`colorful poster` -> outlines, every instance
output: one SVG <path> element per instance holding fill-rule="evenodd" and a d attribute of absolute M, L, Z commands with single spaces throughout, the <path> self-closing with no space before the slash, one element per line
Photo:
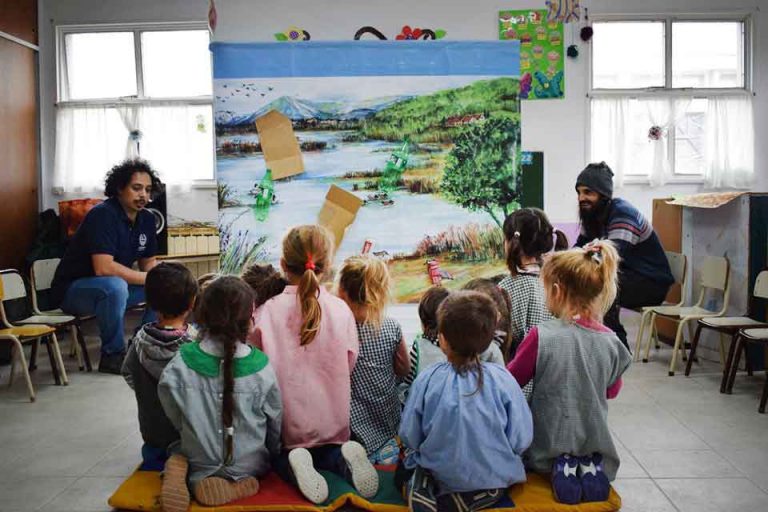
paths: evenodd
<path fill-rule="evenodd" d="M 316 222 L 333 185 L 358 197 L 362 203 L 337 250 L 335 263 L 366 250 L 388 262 L 395 281 L 395 295 L 398 302 L 416 302 L 435 279 L 450 288 L 458 288 L 474 277 L 491 277 L 504 271 L 502 224 L 505 216 L 518 208 L 524 191 L 520 159 L 519 44 L 492 42 L 353 41 L 336 43 L 312 42 L 300 45 L 213 43 L 217 166 L 219 189 L 223 271 L 236 272 L 251 261 L 279 262 L 281 238 L 291 226 Z M 256 205 L 267 171 L 254 121 L 274 110 L 290 118 L 303 155 L 304 172 L 288 179 L 269 179 L 271 205 L 266 213 Z"/>
<path fill-rule="evenodd" d="M 520 99 L 546 99 L 563 98 L 565 82 L 564 69 L 564 36 L 562 22 L 547 21 L 547 10 L 511 10 L 499 12 L 499 39 L 504 40 L 520 40 L 520 62 L 521 82 Z"/>

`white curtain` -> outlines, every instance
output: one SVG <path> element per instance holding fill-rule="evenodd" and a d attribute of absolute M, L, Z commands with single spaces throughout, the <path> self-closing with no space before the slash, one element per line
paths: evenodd
<path fill-rule="evenodd" d="M 711 97 L 708 102 L 705 126 L 705 184 L 711 188 L 750 188 L 754 177 L 754 135 L 753 98 L 749 95 Z"/>
<path fill-rule="evenodd" d="M 605 161 L 614 172 L 614 184 L 618 187 L 622 186 L 625 172 L 631 168 L 632 162 L 630 119 L 630 100 L 626 97 L 608 97 L 606 98 L 596 98 L 591 100 L 591 141 L 590 162 L 597 162 Z"/>
<path fill-rule="evenodd" d="M 162 180 L 175 188 L 186 188 L 198 179 L 212 179 L 214 165 L 212 109 L 211 105 L 162 105 L 121 105 L 117 107 L 89 106 L 59 106 L 57 113 L 56 152 L 54 168 L 54 186 L 66 193 L 92 193 L 102 189 L 104 175 L 113 166 L 126 158 L 140 157 L 148 161 L 159 173 Z"/>
<path fill-rule="evenodd" d="M 655 187 L 665 185 L 667 177 L 671 175 L 671 165 L 669 151 L 669 133 L 673 133 L 676 123 L 684 117 L 693 98 L 646 98 L 637 101 L 641 113 L 647 112 L 646 130 L 644 134 L 650 144 L 652 153 L 650 168 L 648 174 L 651 187 Z M 662 136 L 657 140 L 653 140 L 648 137 L 648 133 L 651 127 L 660 127 Z M 643 126 L 640 127 L 641 134 Z"/>

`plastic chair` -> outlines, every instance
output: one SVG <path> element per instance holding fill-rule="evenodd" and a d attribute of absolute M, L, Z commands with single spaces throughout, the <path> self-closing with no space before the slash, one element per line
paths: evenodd
<path fill-rule="evenodd" d="M 700 281 L 701 291 L 697 302 L 692 306 L 656 306 L 651 308 L 649 321 L 653 327 L 658 316 L 670 319 L 678 323 L 673 351 L 669 369 L 669 376 L 674 376 L 675 372 L 678 351 L 684 350 L 682 346 L 683 330 L 690 321 L 710 317 L 722 317 L 728 309 L 730 290 L 730 270 L 728 258 L 722 257 L 710 257 L 705 258 L 702 268 Z M 708 290 L 720 291 L 723 297 L 721 309 L 716 312 L 703 307 Z M 648 360 L 652 340 L 649 335 L 644 361 Z"/>
<path fill-rule="evenodd" d="M 69 329 L 76 344 L 77 334 L 75 327 L 80 323 L 76 317 L 62 313 L 49 315 L 45 314 L 36 314 L 31 308 L 24 279 L 18 271 L 11 269 L 0 271 L 0 277 L 4 290 L 4 295 L 0 302 L 0 321 L 8 328 L 26 325 L 46 325 L 57 331 Z M 23 313 L 12 318 L 8 313 L 7 309 L 11 301 L 15 301 L 16 305 L 22 306 Z M 36 349 L 32 353 L 31 362 L 34 367 L 36 357 Z"/>
<path fill-rule="evenodd" d="M 70 355 L 76 355 L 80 370 L 92 371 L 92 364 L 82 332 L 82 323 L 95 318 L 95 315 L 79 316 L 68 315 L 60 309 L 41 310 L 41 297 L 50 292 L 56 270 L 60 262 L 59 258 L 37 260 L 33 263 L 30 276 L 32 288 L 32 309 L 35 315 L 41 317 L 74 317 L 75 321 L 71 323 L 72 337 L 72 347 Z M 47 323 L 43 321 L 39 323 Z"/>
<path fill-rule="evenodd" d="M 666 256 L 674 279 L 674 284 L 679 284 L 681 289 L 681 300 L 676 304 L 664 304 L 664 306 L 670 306 L 681 307 L 685 303 L 686 293 L 687 257 L 682 254 L 668 251 L 664 251 Z M 654 306 L 641 307 L 642 314 L 635 349 L 635 361 L 640 361 L 641 345 L 646 323 L 647 324 Z M 649 326 L 651 336 L 656 340 L 655 331 L 655 322 Z M 647 354 L 643 362 L 647 362 Z"/>
<path fill-rule="evenodd" d="M 751 329 L 744 329 L 739 331 L 735 338 L 734 343 L 736 347 L 734 351 L 734 359 L 731 365 L 730 372 L 726 389 L 726 394 L 731 394 L 736 374 L 738 371 L 738 366 L 740 357 L 745 345 L 751 343 L 758 343 L 768 346 L 768 328 Z M 768 370 L 766 370 L 766 382 L 764 386 L 758 410 L 761 413 L 765 413 L 766 405 L 768 401 Z"/>
<path fill-rule="evenodd" d="M 51 362 L 51 366 L 55 381 L 57 385 L 68 384 L 66 372 L 56 336 L 56 328 L 44 325 L 35 325 L 13 326 L 8 323 L 3 312 L 0 322 L 0 340 L 12 342 L 12 351 L 15 351 L 21 367 L 24 374 L 30 397 L 30 401 L 35 401 L 36 395 L 29 373 L 28 367 L 23 348 L 24 343 L 35 343 L 34 348 L 41 339 L 48 340 L 46 344 Z M 9 381 L 9 386 L 12 385 L 16 363 L 12 353 Z M 0 312 L 2 312 L 2 302 L 4 298 L 3 280 L 0 278 Z"/>
<path fill-rule="evenodd" d="M 735 346 L 734 336 L 742 329 L 746 329 L 768 327 L 768 323 L 752 318 L 751 305 L 746 316 L 732 317 L 715 317 L 700 319 L 694 336 L 685 373 L 686 377 L 690 375 L 694 357 L 697 349 L 702 329 L 710 329 L 730 337 L 731 341 L 727 357 L 724 366 L 720 390 L 721 394 L 725 391 L 732 364 Z M 768 271 L 763 271 L 758 274 L 753 291 L 753 297 L 767 299 L 768 295 Z"/>

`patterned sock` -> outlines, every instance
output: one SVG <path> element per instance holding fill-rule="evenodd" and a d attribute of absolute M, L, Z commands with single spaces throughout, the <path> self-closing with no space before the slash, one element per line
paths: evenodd
<path fill-rule="evenodd" d="M 607 500 L 610 493 L 610 483 L 603 470 L 603 460 L 602 455 L 595 453 L 592 457 L 586 456 L 579 458 L 579 471 L 582 490 L 582 498 L 584 502 L 598 502 Z"/>
<path fill-rule="evenodd" d="M 221 505 L 250 496 L 255 495 L 259 489 L 259 483 L 257 479 L 253 477 L 247 477 L 240 480 L 234 481 L 219 477 L 208 477 L 199 482 L 195 487 L 194 491 L 195 499 L 201 504 L 207 506 L 216 506 Z"/>
<path fill-rule="evenodd" d="M 558 502 L 566 504 L 576 504 L 580 503 L 581 499 L 582 488 L 580 480 L 577 475 L 578 463 L 577 459 L 567 454 L 563 454 L 556 458 L 553 464 L 552 475 L 552 486 L 555 497 Z"/>

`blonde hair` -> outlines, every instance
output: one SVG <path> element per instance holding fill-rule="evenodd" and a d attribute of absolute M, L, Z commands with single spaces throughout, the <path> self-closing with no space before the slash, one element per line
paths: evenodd
<path fill-rule="evenodd" d="M 285 237 L 283 241 L 283 262 L 286 269 L 290 274 L 299 277 L 298 290 L 302 319 L 300 334 L 300 342 L 302 346 L 307 345 L 313 341 L 319 331 L 322 313 L 318 299 L 320 288 L 319 276 L 325 272 L 330 266 L 330 256 L 332 252 L 332 241 L 330 233 L 323 227 L 315 225 L 304 225 L 292 228 Z"/>
<path fill-rule="evenodd" d="M 358 255 L 346 259 L 340 271 L 339 284 L 339 289 L 344 291 L 349 300 L 355 304 L 366 308 L 365 323 L 370 323 L 377 327 L 381 325 L 385 309 L 391 295 L 391 280 L 387 265 L 380 259 L 367 255 Z"/>
<path fill-rule="evenodd" d="M 588 244 L 583 248 L 576 248 L 556 253 L 547 258 L 541 271 L 541 275 L 549 300 L 549 306 L 553 314 L 559 318 L 568 318 L 576 315 L 601 318 L 610 308 L 617 296 L 617 271 L 620 258 L 612 242 L 605 240 L 597 240 Z M 553 300 L 555 286 L 560 292 L 556 305 Z"/>

